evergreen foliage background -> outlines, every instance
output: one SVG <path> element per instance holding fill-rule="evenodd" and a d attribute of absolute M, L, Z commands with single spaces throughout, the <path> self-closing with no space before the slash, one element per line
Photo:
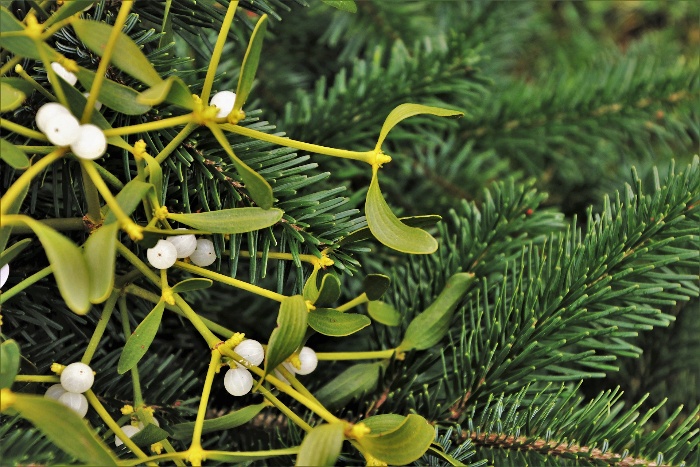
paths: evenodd
<path fill-rule="evenodd" d="M 430 304 L 453 272 L 472 271 L 478 279 L 462 300 L 447 339 L 428 351 L 414 352 L 380 370 L 379 381 L 364 396 L 340 403 L 335 412 L 354 422 L 372 414 L 417 412 L 436 424 L 436 439 L 451 455 L 468 465 L 700 465 L 699 443 L 700 371 L 699 276 L 700 270 L 700 166 L 698 160 L 700 92 L 700 6 L 695 2 L 640 2 L 358 1 L 356 15 L 337 11 L 315 0 L 243 0 L 223 56 L 215 90 L 233 89 L 255 15 L 268 12 L 272 20 L 244 125 L 308 142 L 353 149 L 371 147 L 388 110 L 405 101 L 456 108 L 468 113 L 461 121 L 413 118 L 392 132 L 385 151 L 394 158 L 383 171 L 382 186 L 392 207 L 402 215 L 441 214 L 439 252 L 427 257 L 408 257 L 370 241 L 342 244 L 331 254 L 344 285 L 343 301 L 355 297 L 365 274 L 391 271 L 392 287 L 384 299 L 403 314 L 398 328 L 376 325 L 346 339 L 313 337 L 316 351 L 396 348 L 412 318 Z M 216 239 L 221 272 L 288 293 L 298 292 L 311 271 L 307 265 L 267 259 L 268 250 L 313 254 L 366 224 L 361 214 L 369 174 L 350 162 L 282 148 L 233 135 L 229 138 L 237 154 L 271 183 L 285 222 L 265 231 Z M 2 305 L 3 335 L 21 343 L 24 374 L 48 374 L 51 362 L 78 360 L 97 320 L 95 311 L 81 318 L 68 310 L 50 280 L 43 280 Z M 164 1 L 136 1 L 128 32 L 163 73 L 175 73 L 192 86 L 199 88 L 228 0 L 172 0 L 176 47 L 160 48 L 154 28 L 162 22 Z M 166 428 L 194 414 L 205 370 L 206 345 L 173 315 L 166 315 L 163 327 L 175 331 L 158 337 L 140 368 L 144 395 Z M 235 171 L 208 132 L 194 132 L 165 167 L 170 211 L 212 210 L 233 206 L 242 196 Z M 262 298 L 217 287 L 189 294 L 187 298 L 214 320 L 254 338 L 268 335 L 276 316 Z M 84 215 L 78 166 L 66 160 L 33 185 L 22 211 L 40 219 Z M 275 411 L 266 410 L 245 428 L 207 435 L 205 448 L 262 449 L 297 445 L 304 434 Z M 5 465 L 72 462 L 29 425 L 4 415 L 0 427 L 0 457 Z M 130 400 L 129 376 L 99 370 L 114 367 L 124 343 L 118 316 L 111 322 L 93 365 L 103 402 L 113 413 Z M 57 49 L 92 70 L 98 60 L 69 32 L 56 36 Z M 14 264 L 6 290 L 47 264 L 38 248 Z M 213 417 L 260 400 L 260 396 L 233 399 L 221 388 L 210 404 Z M 315 392 L 352 363 L 321 363 L 308 387 Z M 103 163 L 125 183 L 135 173 L 126 156 L 114 150 Z M 12 118 L 30 127 L 43 98 L 36 93 Z M 167 106 L 139 117 L 104 113 L 123 124 L 168 117 Z M 118 1 L 104 0 L 87 15 L 112 23 Z M 164 130 L 147 141 L 151 153 L 163 148 L 175 134 Z M 133 329 L 151 309 L 146 303 L 132 301 Z M 46 83 L 45 71 L 28 61 L 22 65 L 39 83 Z M 0 181 L 4 191 L 18 175 L 3 163 Z M 20 17 L 34 2 L 14 0 L 8 7 Z M 346 448 L 341 461 L 348 464 L 363 462 L 358 453 Z M 137 88 L 142 85 L 115 70 L 111 78 Z M 428 454 L 417 463 L 435 465 L 445 461 Z M 40 393 L 46 388 L 30 383 L 20 390 Z M 96 415 L 87 418 L 104 431 Z M 290 464 L 290 458 L 264 462 Z"/>

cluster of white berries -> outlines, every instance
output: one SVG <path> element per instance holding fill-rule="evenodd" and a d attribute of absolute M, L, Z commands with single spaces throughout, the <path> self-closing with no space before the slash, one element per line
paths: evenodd
<path fill-rule="evenodd" d="M 241 364 L 236 363 L 236 368 L 232 368 L 227 371 L 224 377 L 224 385 L 227 392 L 234 396 L 242 396 L 248 394 L 251 390 L 253 386 L 253 378 L 249 370 Z M 259 366 L 264 360 L 264 350 L 261 344 L 257 340 L 246 339 L 234 348 L 234 352 L 239 355 L 252 366 Z M 310 347 L 303 347 L 299 354 L 300 366 L 299 370 L 289 363 L 284 363 L 285 368 L 293 374 L 306 375 L 310 373 L 316 369 L 318 361 L 316 354 Z M 276 376 L 288 383 L 279 372 L 275 370 Z"/>
<path fill-rule="evenodd" d="M 135 434 L 139 432 L 145 427 L 143 422 L 138 422 L 138 426 L 130 425 L 125 425 L 121 427 L 122 431 L 126 434 L 128 438 L 132 438 Z M 116 447 L 122 446 L 124 443 L 119 437 L 115 435 L 115 439 L 114 441 Z M 161 427 L 157 419 L 153 418 L 153 424 L 158 427 Z"/>
<path fill-rule="evenodd" d="M 147 250 L 147 258 L 152 267 L 159 269 L 168 269 L 175 263 L 178 258 L 185 258 L 189 257 L 191 262 L 197 266 L 204 267 L 211 265 L 217 258 L 213 242 L 207 239 L 196 239 L 195 235 L 191 234 L 186 235 L 170 236 L 164 240 L 160 239 L 154 247 Z"/>
<path fill-rule="evenodd" d="M 210 100 L 210 105 L 217 107 L 218 111 L 216 118 L 223 118 L 227 116 L 231 111 L 233 109 L 236 97 L 236 93 L 229 91 L 220 91 L 212 96 Z"/>
<path fill-rule="evenodd" d="M 72 152 L 79 158 L 91 160 L 99 158 L 107 151 L 107 139 L 100 128 L 92 124 L 81 124 L 76 117 L 71 114 L 69 110 L 60 104 L 52 102 L 43 105 L 36 114 L 36 125 L 47 137 L 51 143 L 57 146 L 70 146 Z"/>
<path fill-rule="evenodd" d="M 76 362 L 66 366 L 61 373 L 60 378 L 60 384 L 55 384 L 48 388 L 45 397 L 56 400 L 70 408 L 78 414 L 81 418 L 86 415 L 88 408 L 88 402 L 83 393 L 89 390 L 92 386 L 94 382 L 94 375 L 90 366 L 80 362 Z"/>

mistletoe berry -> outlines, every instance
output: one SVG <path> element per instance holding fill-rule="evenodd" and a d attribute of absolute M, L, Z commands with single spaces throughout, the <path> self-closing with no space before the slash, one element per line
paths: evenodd
<path fill-rule="evenodd" d="M 177 251 L 177 258 L 185 258 L 190 256 L 194 252 L 197 247 L 197 240 L 195 236 L 196 235 L 189 234 L 185 235 L 180 235 L 167 237 L 166 240 L 174 245 Z M 187 230 L 182 228 L 176 230 Z"/>
<path fill-rule="evenodd" d="M 76 84 L 77 80 L 77 76 L 73 73 L 68 71 L 64 66 L 57 62 L 52 62 L 51 67 L 55 73 L 72 86 Z M 51 81 L 50 77 L 48 81 Z"/>
<path fill-rule="evenodd" d="M 299 354 L 300 368 L 296 369 L 296 373 L 300 375 L 308 375 L 316 369 L 318 363 L 318 359 L 315 352 L 311 348 L 307 347 L 303 347 Z"/>
<path fill-rule="evenodd" d="M 94 382 L 94 375 L 90 366 L 80 362 L 76 362 L 70 364 L 63 369 L 60 376 L 61 384 L 66 391 L 73 393 L 82 393 L 91 388 Z"/>
<path fill-rule="evenodd" d="M 54 384 L 48 388 L 44 396 L 46 398 L 57 400 L 64 394 L 67 392 L 63 387 L 61 384 Z"/>
<path fill-rule="evenodd" d="M 46 134 L 47 123 L 54 117 L 60 115 L 70 115 L 70 112 L 62 105 L 58 103 L 53 102 L 49 102 L 41 106 L 37 112 L 35 117 L 35 121 L 38 129 Z"/>
<path fill-rule="evenodd" d="M 147 257 L 150 264 L 157 269 L 167 269 L 174 265 L 174 264 L 177 259 L 177 249 L 172 243 L 165 240 L 159 240 L 157 244 L 154 247 L 147 250 Z"/>
<path fill-rule="evenodd" d="M 67 112 L 65 113 L 57 113 L 46 119 L 46 123 L 44 129 L 45 134 L 51 143 L 57 146 L 67 146 L 72 144 L 77 141 L 80 136 L 80 123 L 74 116 Z"/>
<path fill-rule="evenodd" d="M 234 396 L 242 396 L 249 393 L 253 386 L 253 378 L 250 372 L 244 368 L 236 368 L 234 369 L 229 369 L 226 373 L 224 379 L 224 385 L 227 392 Z"/>
<path fill-rule="evenodd" d="M 227 116 L 231 111 L 233 109 L 236 97 L 236 93 L 229 91 L 220 91 L 212 96 L 210 101 L 210 105 L 218 108 L 217 118 L 223 118 Z"/>
<path fill-rule="evenodd" d="M 82 159 L 94 160 L 102 156 L 105 152 L 107 148 L 107 143 L 105 135 L 100 128 L 92 124 L 85 124 L 80 126 L 79 135 L 76 141 L 71 144 L 71 150 L 76 156 Z"/>
<path fill-rule="evenodd" d="M 6 264 L 0 268 L 0 289 L 3 287 L 9 277 L 10 267 L 9 269 L 9 264 Z"/>
<path fill-rule="evenodd" d="M 212 241 L 207 239 L 198 239 L 196 249 L 190 256 L 192 263 L 198 266 L 203 267 L 209 266 L 215 262 L 217 257 L 216 256 L 214 245 Z"/>
<path fill-rule="evenodd" d="M 234 352 L 241 356 L 253 366 L 259 366 L 264 360 L 265 353 L 263 347 L 257 340 L 247 339 L 240 343 L 234 348 Z"/>
<path fill-rule="evenodd" d="M 132 425 L 126 425 L 121 427 L 122 431 L 126 434 L 128 438 L 132 437 L 142 429 Z M 120 437 L 115 436 L 115 446 L 118 447 L 123 445 L 124 444 L 122 440 L 118 438 Z"/>
<path fill-rule="evenodd" d="M 71 409 L 78 414 L 81 418 L 85 416 L 88 410 L 88 402 L 85 396 L 82 394 L 70 392 L 66 392 L 58 398 L 58 401 Z"/>

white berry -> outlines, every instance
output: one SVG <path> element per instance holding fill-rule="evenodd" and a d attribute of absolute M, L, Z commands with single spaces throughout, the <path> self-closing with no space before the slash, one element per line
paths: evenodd
<path fill-rule="evenodd" d="M 308 375 L 316 369 L 318 363 L 318 359 L 315 352 L 311 348 L 307 347 L 303 347 L 299 354 L 300 368 L 296 370 L 296 373 L 300 375 Z"/>
<path fill-rule="evenodd" d="M 57 115 L 61 115 L 70 114 L 70 111 L 62 105 L 58 103 L 54 102 L 50 102 L 43 105 L 39 108 L 35 117 L 35 121 L 38 129 L 46 134 L 46 127 L 48 120 Z"/>
<path fill-rule="evenodd" d="M 50 387 L 49 387 L 44 396 L 46 398 L 57 400 L 64 394 L 67 392 L 63 387 L 61 384 L 55 384 Z"/>
<path fill-rule="evenodd" d="M 70 392 L 66 392 L 58 398 L 59 402 L 68 407 L 77 413 L 81 418 L 85 416 L 88 410 L 88 402 L 85 396 L 82 394 Z"/>
<path fill-rule="evenodd" d="M 279 370 L 275 369 L 273 372 L 274 376 L 278 379 L 284 383 L 288 385 L 290 384 L 289 382 Z"/>
<path fill-rule="evenodd" d="M 174 265 L 177 259 L 177 249 L 173 244 L 165 240 L 159 240 L 157 244 L 154 247 L 147 250 L 147 257 L 150 264 L 157 269 L 166 269 Z"/>
<path fill-rule="evenodd" d="M 72 86 L 76 84 L 77 80 L 77 76 L 63 67 L 60 63 L 56 62 L 52 62 L 51 67 L 55 73 Z M 51 80 L 49 74 L 49 82 Z"/>
<path fill-rule="evenodd" d="M 154 416 L 152 419 L 153 420 L 152 423 L 153 424 L 158 427 L 160 427 L 160 425 L 158 421 Z M 143 422 L 139 421 L 138 426 L 139 430 L 142 430 L 145 426 Z"/>
<path fill-rule="evenodd" d="M 217 257 L 215 251 L 213 241 L 206 239 L 198 239 L 196 249 L 190 256 L 192 263 L 198 266 L 203 267 L 208 266 L 215 262 Z"/>
<path fill-rule="evenodd" d="M 57 146 L 67 146 L 77 141 L 81 133 L 79 121 L 72 115 L 68 113 L 63 114 L 59 113 L 48 118 L 44 130 L 45 134 L 51 143 Z"/>
<path fill-rule="evenodd" d="M 82 159 L 93 160 L 99 158 L 106 152 L 107 142 L 105 135 L 100 128 L 92 124 L 85 124 L 80 126 L 80 132 L 76 141 L 71 144 L 71 150 L 76 156 Z"/>
<path fill-rule="evenodd" d="M 66 391 L 74 393 L 82 393 L 90 389 L 94 382 L 94 375 L 90 366 L 80 362 L 76 362 L 70 364 L 63 369 L 60 376 L 61 384 Z"/>
<path fill-rule="evenodd" d="M 225 117 L 230 113 L 234 106 L 236 95 L 234 92 L 228 91 L 222 91 L 213 95 L 210 101 L 210 105 L 218 108 L 217 118 L 221 118 Z"/>
<path fill-rule="evenodd" d="M 132 425 L 126 425 L 121 427 L 122 431 L 126 434 L 128 438 L 132 437 L 141 430 L 139 428 Z M 124 444 L 122 440 L 118 438 L 120 437 L 115 436 L 115 446 L 118 447 Z"/>
<path fill-rule="evenodd" d="M 10 267 L 9 269 L 9 264 L 6 264 L 0 268 L 0 289 L 3 287 L 9 277 Z"/>
<path fill-rule="evenodd" d="M 94 104 L 94 109 L 99 111 L 102 107 L 102 103 L 100 101 L 96 100 Z M 83 93 L 83 96 L 87 99 L 88 99 L 90 94 L 86 92 L 87 93 Z"/>
<path fill-rule="evenodd" d="M 165 239 L 173 244 L 176 248 L 178 258 L 185 258 L 190 256 L 194 252 L 197 247 L 197 240 L 194 234 L 187 234 L 185 235 L 170 236 Z M 182 228 L 176 230 L 187 230 Z"/>
<path fill-rule="evenodd" d="M 259 366 L 264 360 L 264 350 L 262 346 L 257 340 L 248 339 L 243 341 L 234 348 L 234 352 L 239 355 L 249 363 L 254 366 Z"/>
<path fill-rule="evenodd" d="M 226 373 L 224 379 L 224 384 L 225 388 L 231 395 L 238 396 L 242 396 L 250 392 L 253 386 L 253 378 L 250 372 L 246 369 L 237 368 L 235 369 L 229 369 Z"/>

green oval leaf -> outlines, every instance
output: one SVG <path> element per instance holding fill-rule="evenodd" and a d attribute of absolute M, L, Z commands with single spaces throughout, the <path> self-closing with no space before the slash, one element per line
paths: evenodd
<path fill-rule="evenodd" d="M 319 293 L 313 304 L 319 307 L 326 307 L 331 305 L 339 299 L 341 292 L 341 286 L 340 281 L 337 276 L 331 273 L 328 273 L 323 276 Z"/>
<path fill-rule="evenodd" d="M 126 344 L 121 354 L 118 364 L 118 373 L 123 374 L 135 366 L 145 354 L 154 339 L 159 327 L 165 307 L 165 302 L 161 300 L 143 320 L 128 339 Z"/>
<path fill-rule="evenodd" d="M 272 226 L 282 218 L 283 211 L 275 208 L 266 210 L 259 207 L 245 207 L 243 208 L 224 209 L 216 211 L 186 214 L 168 214 L 168 218 L 195 228 L 195 229 L 204 230 L 214 233 L 225 233 L 229 234 L 249 232 Z"/>
<path fill-rule="evenodd" d="M 354 0 L 320 0 L 324 3 L 332 7 L 345 12 L 356 13 L 357 11 L 357 6 Z"/>
<path fill-rule="evenodd" d="M 15 258 L 25 249 L 31 244 L 32 240 L 30 239 L 23 239 L 14 244 L 0 254 L 0 267 L 1 267 L 10 262 Z"/>
<path fill-rule="evenodd" d="M 304 299 L 314 303 L 319 295 L 319 290 L 317 284 L 317 279 L 319 270 L 320 272 L 320 267 L 314 267 L 313 271 L 307 280 L 304 286 L 303 291 L 303 295 Z"/>
<path fill-rule="evenodd" d="M 19 170 L 24 170 L 30 166 L 30 162 L 25 153 L 7 140 L 0 138 L 0 159 L 12 167 Z"/>
<path fill-rule="evenodd" d="M 272 190 L 268 183 L 263 177 L 248 166 L 235 155 L 222 130 L 217 125 L 208 125 L 208 126 L 219 143 L 231 159 L 243 181 L 247 190 L 254 201 L 263 209 L 271 209 L 274 200 Z"/>
<path fill-rule="evenodd" d="M 407 226 L 419 228 L 429 228 L 435 226 L 442 218 L 438 215 L 426 215 L 422 216 L 412 216 L 399 218 L 400 221 Z M 372 238 L 372 234 L 369 227 L 364 227 L 352 232 L 339 240 L 338 245 L 341 246 L 350 243 L 358 242 Z"/>
<path fill-rule="evenodd" d="M 82 315 L 87 313 L 91 307 L 89 299 L 90 285 L 88 267 L 80 249 L 70 240 L 58 232 L 31 218 L 22 216 L 22 220 L 32 229 L 39 239 L 51 264 L 53 274 L 60 292 L 67 306 L 74 312 Z"/>
<path fill-rule="evenodd" d="M 83 252 L 90 276 L 90 285 L 89 298 L 92 304 L 97 304 L 103 302 L 108 298 L 112 291 L 114 282 L 117 234 L 119 227 L 117 223 L 104 225 L 94 232 L 93 232 L 85 243 Z"/>
<path fill-rule="evenodd" d="M 117 466 L 117 460 L 110 450 L 77 414 L 69 408 L 54 400 L 38 396 L 13 393 L 11 408 L 17 411 L 21 417 L 26 419 L 32 423 L 41 431 L 58 447 L 70 455 L 89 465 L 110 466 Z"/>
<path fill-rule="evenodd" d="M 352 334 L 370 325 L 371 321 L 367 316 L 354 313 L 343 313 L 333 309 L 323 308 L 317 308 L 309 313 L 308 319 L 308 323 L 311 328 L 323 335 L 339 337 Z"/>
<path fill-rule="evenodd" d="M 334 466 L 341 452 L 342 446 L 345 439 L 344 432 L 344 426 L 341 422 L 332 424 L 324 424 L 315 427 L 309 432 L 306 435 L 300 446 L 300 450 L 295 465 L 300 466 Z"/>
<path fill-rule="evenodd" d="M 264 36 L 267 28 L 268 16 L 264 13 L 258 21 L 252 35 L 242 64 L 236 93 L 236 97 L 232 111 L 235 114 L 242 108 L 246 101 L 250 92 L 258 67 Z"/>
<path fill-rule="evenodd" d="M 393 213 L 384 199 L 378 183 L 377 171 L 375 168 L 367 195 L 365 209 L 368 226 L 375 238 L 388 247 L 401 252 L 413 254 L 429 254 L 435 252 L 438 247 L 438 243 L 430 234 L 423 230 L 407 226 L 399 221 Z"/>
<path fill-rule="evenodd" d="M 308 309 L 303 296 L 299 295 L 289 297 L 285 297 L 281 303 L 278 315 L 277 322 L 278 326 L 272 332 L 270 337 L 265 357 L 265 372 L 266 374 L 283 362 L 302 344 L 308 321 Z"/>
<path fill-rule="evenodd" d="M 383 366 L 383 362 L 376 362 L 372 363 L 362 363 L 351 366 L 336 377 L 320 389 L 316 394 L 317 399 L 325 406 L 329 408 L 337 408 L 345 405 L 354 398 L 375 390 L 377 386 L 380 374 L 380 370 Z"/>
<path fill-rule="evenodd" d="M 205 289 L 211 287 L 213 283 L 213 281 L 209 279 L 201 278 L 191 278 L 178 283 L 172 287 L 172 293 L 182 293 L 197 290 Z"/>
<path fill-rule="evenodd" d="M 22 189 L 16 198 L 9 203 L 4 203 L 2 206 L 5 210 L 7 214 L 17 214 L 28 192 L 30 184 L 26 184 Z M 4 250 L 8 240 L 12 231 L 12 225 L 0 227 L 0 251 Z"/>
<path fill-rule="evenodd" d="M 11 86 L 16 89 L 22 91 L 26 95 L 30 95 L 34 90 L 33 86 L 28 82 L 21 78 L 17 77 L 10 77 L 4 76 L 6 77 L 0 77 L 0 82 L 5 83 Z"/>
<path fill-rule="evenodd" d="M 391 282 L 390 278 L 388 276 L 381 274 L 369 274 L 364 278 L 362 286 L 365 293 L 370 301 L 377 300 L 387 291 L 390 286 Z"/>
<path fill-rule="evenodd" d="M 428 106 L 417 104 L 406 103 L 400 105 L 393 109 L 387 117 L 381 129 L 376 148 L 381 148 L 382 144 L 390 130 L 400 122 L 410 117 L 423 114 L 436 115 L 434 116 L 460 118 L 465 114 L 459 111 Z"/>
<path fill-rule="evenodd" d="M 83 11 L 88 5 L 88 3 L 93 3 L 94 0 L 87 2 L 84 0 L 74 0 L 69 2 L 64 2 L 62 6 L 51 15 L 43 25 L 45 29 L 46 28 L 75 14 Z"/>
<path fill-rule="evenodd" d="M 163 175 L 162 168 L 155 158 L 149 155 L 144 153 L 141 157 L 146 161 L 148 169 L 148 177 L 149 181 L 154 187 L 157 198 L 160 203 L 163 198 Z"/>
<path fill-rule="evenodd" d="M 136 97 L 136 101 L 141 104 L 151 106 L 155 106 L 167 102 L 188 110 L 192 110 L 194 106 L 193 94 L 187 85 L 177 76 L 170 76 L 147 90 L 142 92 Z"/>
<path fill-rule="evenodd" d="M 398 326 L 401 321 L 401 315 L 397 312 L 393 306 L 381 301 L 370 301 L 368 304 L 368 313 L 373 320 L 382 324 L 389 326 Z"/>
<path fill-rule="evenodd" d="M 0 389 L 10 388 L 19 370 L 20 364 L 20 350 L 16 341 L 9 339 L 0 344 Z"/>
<path fill-rule="evenodd" d="M 396 425 L 398 419 L 396 415 L 388 414 L 368 418 L 362 422 L 373 430 L 362 438 L 356 441 L 373 456 L 389 464 L 398 465 L 405 465 L 417 460 L 428 450 L 434 438 L 434 428 L 422 417 L 416 414 L 412 414 L 404 417 L 400 424 Z M 382 420 L 371 420 L 382 416 Z"/>
<path fill-rule="evenodd" d="M 140 431 L 133 435 L 130 439 L 138 446 L 142 447 L 150 445 L 165 439 L 169 436 L 168 432 L 151 423 L 149 423 Z"/>
<path fill-rule="evenodd" d="M 439 343 L 449 330 L 453 314 L 458 304 L 475 278 L 473 273 L 457 273 L 450 277 L 442 291 L 431 305 L 412 320 L 407 329 L 403 340 L 397 349 L 404 351 L 413 350 L 425 350 Z"/>
<path fill-rule="evenodd" d="M 0 112 L 4 112 L 13 110 L 19 107 L 27 96 L 20 90 L 16 89 L 7 83 L 5 82 L 0 82 Z"/>
<path fill-rule="evenodd" d="M 254 418 L 262 410 L 267 406 L 264 402 L 260 404 L 248 406 L 218 418 L 204 420 L 202 433 L 231 429 L 245 424 Z M 173 438 L 181 440 L 187 440 L 191 439 L 193 433 L 195 422 L 179 423 L 172 427 L 173 431 Z"/>
<path fill-rule="evenodd" d="M 74 87 L 66 83 L 59 75 L 56 85 L 60 85 L 64 92 L 68 101 L 70 111 L 75 116 L 79 117 L 83 114 L 83 110 L 87 102 L 86 97 Z M 91 119 L 91 123 L 104 130 L 113 128 L 100 112 L 92 112 Z M 111 136 L 107 138 L 108 144 L 119 147 L 128 151 L 132 150 L 128 143 L 118 136 Z"/>
<path fill-rule="evenodd" d="M 115 51 L 111 57 L 111 63 L 121 70 L 151 87 L 159 83 L 163 80 L 135 42 L 128 36 L 120 31 L 115 46 Z M 103 56 L 105 48 L 109 39 L 113 26 L 99 22 L 80 19 L 72 22 L 73 29 L 84 44 L 99 56 Z"/>
<path fill-rule="evenodd" d="M 138 102 L 137 101 L 138 92 L 133 89 L 105 78 L 100 89 L 98 100 L 106 106 L 119 112 L 128 115 L 140 115 L 149 111 L 151 107 Z M 79 81 L 86 89 L 90 90 L 95 77 L 95 73 L 80 66 L 77 76 Z"/>
<path fill-rule="evenodd" d="M 119 205 L 127 216 L 134 212 L 135 209 L 139 206 L 149 190 L 155 188 L 151 184 L 134 179 L 125 185 L 123 189 L 116 195 L 116 199 Z M 106 216 L 104 223 L 109 224 L 117 221 L 116 215 L 110 210 Z"/>
<path fill-rule="evenodd" d="M 19 56 L 31 58 L 37 60 L 42 60 L 42 55 L 37 47 L 41 47 L 46 55 L 51 60 L 57 60 L 60 56 L 56 51 L 43 42 L 36 43 L 36 42 L 24 34 L 8 35 L 8 33 L 15 32 L 23 32 L 24 28 L 23 24 L 17 20 L 11 12 L 6 7 L 0 7 L 0 30 L 3 34 L 0 38 L 0 46 L 4 49 L 6 49 Z"/>

